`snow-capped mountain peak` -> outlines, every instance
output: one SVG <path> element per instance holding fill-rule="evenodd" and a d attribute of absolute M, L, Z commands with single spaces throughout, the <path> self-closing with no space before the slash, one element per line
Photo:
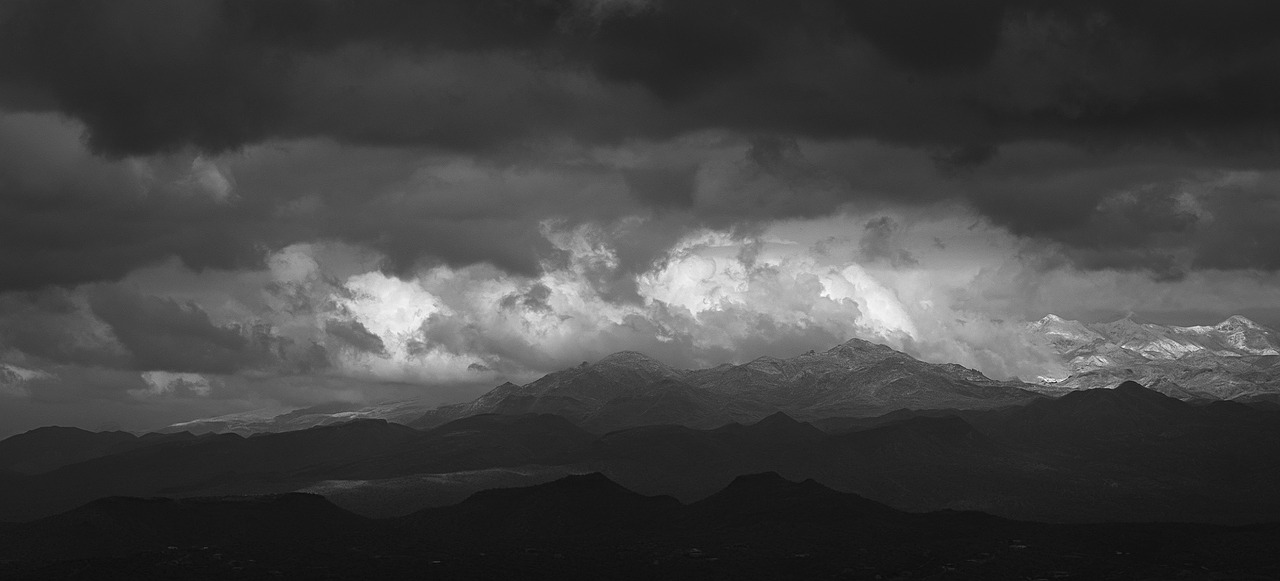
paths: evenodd
<path fill-rule="evenodd" d="M 1137 322 L 1130 316 L 1113 322 L 1085 324 L 1050 315 L 1027 325 L 1028 330 L 1044 337 L 1072 371 L 1072 377 L 1053 383 L 1056 388 L 1075 389 L 1103 386 L 1125 380 L 1135 380 L 1180 397 L 1236 397 L 1253 393 L 1259 390 L 1280 391 L 1280 371 L 1256 357 L 1280 355 L 1280 334 L 1240 315 L 1234 315 L 1215 325 L 1179 326 Z"/>
<path fill-rule="evenodd" d="M 1215 328 L 1222 329 L 1228 329 L 1241 327 L 1262 330 L 1266 328 L 1242 315 L 1232 315 L 1220 323 L 1214 326 Z"/>

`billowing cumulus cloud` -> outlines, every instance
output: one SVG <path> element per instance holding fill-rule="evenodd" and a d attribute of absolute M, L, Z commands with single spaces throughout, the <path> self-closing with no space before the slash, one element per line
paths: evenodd
<path fill-rule="evenodd" d="M 637 301 L 612 301 L 589 274 L 622 267 L 605 227 L 544 223 L 545 242 L 555 249 L 538 276 L 515 275 L 488 265 L 423 267 L 405 278 L 379 271 L 380 256 L 335 242 L 291 245 L 267 257 L 267 269 L 250 273 L 196 273 L 174 264 L 137 272 L 116 286 L 95 285 L 10 299 L 3 328 L 18 320 L 40 321 L 49 337 L 80 337 L 81 351 L 100 355 L 76 358 L 11 333 L 2 346 L 6 396 L 30 406 L 99 401 L 142 424 L 192 413 L 210 415 L 260 407 L 275 409 L 333 401 L 369 403 L 389 398 L 458 398 L 507 380 L 522 381 L 623 349 L 641 350 L 678 367 L 690 368 L 828 348 L 853 336 L 883 342 L 929 361 L 962 363 L 996 377 L 1059 376 L 1063 371 L 1043 342 L 1022 332 L 1022 322 L 1051 311 L 1086 319 L 1106 318 L 1119 309 L 1179 323 L 1178 316 L 1221 318 L 1219 312 L 1192 312 L 1199 304 L 1242 313 L 1277 302 L 1277 280 L 1249 275 L 1188 276 L 1175 281 L 1115 270 L 1103 277 L 1061 262 L 1047 266 L 1026 242 L 970 214 L 944 212 L 864 215 L 778 222 L 747 237 L 729 230 L 701 230 L 684 236 L 634 279 Z M 879 236 L 893 223 L 886 248 L 911 254 L 913 263 L 866 259 L 866 236 Z M 163 296 L 134 290 L 144 286 Z"/>

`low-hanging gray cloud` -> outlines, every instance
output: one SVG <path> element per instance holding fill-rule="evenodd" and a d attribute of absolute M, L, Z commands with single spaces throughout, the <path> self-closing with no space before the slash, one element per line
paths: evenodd
<path fill-rule="evenodd" d="M 1210 141 L 1224 147 L 1274 134 L 1275 69 L 1269 64 L 1279 47 L 1271 33 L 1280 9 L 1261 2 L 1137 2 L 994 0 L 942 4 L 920 0 L 885 2 L 700 0 L 695 2 L 652 2 L 626 10 L 591 10 L 594 3 L 565 0 L 511 2 L 502 0 L 283 2 L 204 0 L 178 5 L 157 0 L 124 3 L 60 0 L 7 3 L 0 14 L 3 96 L 9 107 L 60 110 L 85 122 L 95 150 L 127 154 L 170 150 L 191 144 L 213 152 L 278 137 L 321 135 L 354 141 L 481 148 L 534 134 L 562 132 L 590 140 L 672 135 L 711 126 L 817 137 L 868 137 L 957 148 L 1024 138 Z M 441 75 L 479 55 L 503 55 L 523 64 L 515 70 L 567 71 L 571 76 L 530 83 L 521 75 L 499 75 L 473 60 L 464 82 L 447 87 L 418 81 L 407 68 L 375 92 L 351 83 L 378 81 L 382 63 L 436 61 Z M 609 119 L 594 115 L 601 103 L 629 93 L 638 86 L 637 108 Z M 514 82 L 533 92 L 506 108 L 480 97 L 509 89 Z"/>
<path fill-rule="evenodd" d="M 1016 234 L 1062 243 L 1083 268 L 1140 268 L 1162 278 L 1197 268 L 1276 269 L 1280 256 L 1252 207 L 1271 208 L 1271 190 L 1208 196 L 1201 206 L 1218 218 L 1186 227 L 1205 234 L 1176 239 L 1165 222 L 1107 217 L 1113 199 L 1208 172 L 1275 168 L 1277 68 L 1279 8 L 1260 2 L 983 0 L 962 3 L 802 0 L 589 3 L 584 0 L 402 2 L 199 0 L 192 2 L 9 1 L 0 10 L 0 152 L 0 260 L 7 289 L 110 280 L 175 255 L 191 269 L 257 268 L 266 253 L 300 241 L 335 238 L 372 247 L 401 276 L 425 265 L 487 263 L 532 276 L 554 250 L 542 243 L 538 222 L 547 218 L 612 222 L 640 212 L 659 215 L 644 228 L 619 228 L 635 243 L 619 245 L 620 271 L 595 277 L 620 300 L 636 299 L 629 277 L 651 265 L 678 237 L 695 229 L 831 214 L 849 203 L 922 204 L 959 199 Z M 441 177 L 421 170 L 447 156 L 473 160 L 470 175 Z M 82 130 L 89 150 L 67 156 L 63 142 Z M 312 151 L 274 155 L 271 148 L 298 146 Z M 66 117 L 51 134 L 44 114 Z M 722 140 L 684 141 L 709 132 Z"/>
<path fill-rule="evenodd" d="M 108 325 L 112 333 L 131 355 L 136 369 L 188 372 L 230 373 L 237 370 L 256 354 L 251 351 L 249 342 L 237 329 L 215 326 L 203 309 L 193 303 L 184 304 L 170 299 L 143 295 L 118 286 L 104 286 L 93 289 L 88 296 L 88 303 L 93 314 Z"/>

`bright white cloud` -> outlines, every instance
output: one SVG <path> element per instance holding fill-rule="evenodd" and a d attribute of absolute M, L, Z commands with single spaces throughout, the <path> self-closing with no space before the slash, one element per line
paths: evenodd
<path fill-rule="evenodd" d="M 635 277 L 640 302 L 606 300 L 591 281 L 596 274 L 619 267 L 611 227 L 592 224 L 573 226 L 544 222 L 543 235 L 564 255 L 537 278 L 514 276 L 484 265 L 457 268 L 437 266 L 405 280 L 373 270 L 351 276 L 335 286 L 321 271 L 314 247 L 301 245 L 284 249 L 269 260 L 275 280 L 294 294 L 308 297 L 312 318 L 274 315 L 281 323 L 307 320 L 308 332 L 294 334 L 328 346 L 337 368 L 333 372 L 359 378 L 428 383 L 528 380 L 540 374 L 623 349 L 643 350 L 677 365 L 693 367 L 747 359 L 764 354 L 786 355 L 856 337 L 884 342 L 930 360 L 960 362 L 1002 377 L 1024 373 L 1028 365 L 1044 365 L 1039 346 L 1021 339 L 1019 325 L 1001 322 L 999 314 L 957 305 L 984 269 L 1014 256 L 1016 248 L 1008 244 L 1007 255 L 969 264 L 967 268 L 907 269 L 858 262 L 857 236 L 834 237 L 834 233 L 855 231 L 866 217 L 825 220 L 797 229 L 794 222 L 747 240 L 721 231 L 705 230 L 685 236 L 654 268 Z M 322 331 L 330 321 L 355 321 L 386 347 L 380 352 L 344 348 Z M 925 223 L 903 240 L 924 263 L 941 261 L 936 224 Z M 978 241 L 953 241 L 960 251 Z M 620 223 L 612 229 L 635 227 L 636 223 Z"/>
<path fill-rule="evenodd" d="M 339 308 L 349 313 L 367 329 L 381 337 L 388 346 L 403 351 L 429 316 L 442 311 L 443 307 L 433 295 L 417 280 L 403 280 L 377 272 L 370 272 L 349 278 L 343 286 L 352 296 L 336 299 Z"/>
<path fill-rule="evenodd" d="M 29 369 L 15 365 L 0 363 L 0 396 L 23 398 L 31 396 L 29 382 L 45 379 L 53 379 L 53 375 L 47 372 Z"/>

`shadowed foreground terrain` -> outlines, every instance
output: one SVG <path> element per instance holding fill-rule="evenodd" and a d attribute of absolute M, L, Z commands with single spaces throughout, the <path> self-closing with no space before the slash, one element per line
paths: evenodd
<path fill-rule="evenodd" d="M 344 511 L 318 496 L 304 494 L 188 499 L 104 498 L 63 514 L 0 529 L 0 579 L 88 578 L 97 579 L 411 578 L 415 579 L 530 578 L 734 579 L 753 578 L 918 579 L 1260 579 L 1280 577 L 1280 524 L 1239 527 L 1178 524 L 1054 525 L 1013 521 L 973 512 L 904 513 L 856 495 L 839 493 L 812 481 L 791 482 L 772 472 L 738 477 L 728 487 L 698 502 L 684 505 L 669 497 L 639 495 L 594 472 L 531 487 L 483 491 L 458 504 L 391 519 L 369 519 Z"/>

